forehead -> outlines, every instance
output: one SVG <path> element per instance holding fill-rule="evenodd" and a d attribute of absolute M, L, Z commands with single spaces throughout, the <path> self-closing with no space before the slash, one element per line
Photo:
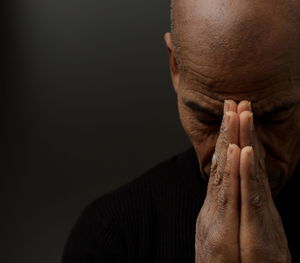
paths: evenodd
<path fill-rule="evenodd" d="M 300 104 L 300 87 L 293 88 L 290 84 L 280 86 L 279 84 L 276 88 L 255 89 L 255 87 L 251 90 L 247 91 L 243 90 L 235 92 L 219 92 L 209 87 L 205 87 L 202 85 L 195 85 L 187 83 L 181 86 L 180 92 L 180 96 L 183 100 L 184 103 L 189 101 L 201 105 L 202 107 L 210 109 L 217 116 L 222 116 L 223 112 L 223 106 L 224 100 L 233 100 L 238 103 L 244 100 L 251 101 L 253 112 L 258 116 L 274 111 L 274 109 L 280 109 L 280 111 Z"/>
<path fill-rule="evenodd" d="M 243 100 L 247 100 L 252 102 L 253 109 L 255 113 L 263 112 L 267 112 L 274 108 L 297 103 L 299 105 L 300 97 L 300 85 L 299 78 L 292 78 L 290 67 L 286 65 L 278 70 L 264 78 L 255 81 L 249 77 L 244 79 L 234 78 L 228 78 L 224 81 L 216 80 L 207 75 L 207 71 L 203 74 L 199 74 L 198 72 L 190 71 L 182 75 L 180 88 L 179 91 L 181 97 L 185 100 L 191 100 L 200 103 L 205 107 L 212 108 L 220 115 L 222 112 L 224 100 L 229 99 L 239 102 Z"/>
<path fill-rule="evenodd" d="M 179 46 L 176 51 L 181 67 L 181 75 L 187 90 L 193 90 L 216 100 L 222 101 L 226 99 L 260 101 L 264 99 L 271 99 L 279 94 L 299 93 L 299 78 L 300 74 L 299 59 L 299 46 L 293 37 L 292 27 L 284 17 L 282 9 L 278 3 L 271 0 L 262 1 L 258 0 L 249 1 L 201 0 L 177 0 L 175 4 L 175 16 L 177 20 L 175 28 L 176 39 Z"/>
<path fill-rule="evenodd" d="M 189 71 L 199 72 L 205 75 L 207 70 L 207 75 L 216 81 L 223 82 L 230 77 L 232 82 L 238 82 L 242 79 L 252 82 L 259 81 L 271 77 L 282 64 L 289 63 L 294 54 L 295 47 L 293 39 L 293 33 L 290 29 L 291 27 L 280 14 L 278 5 L 269 4 L 274 1 L 244 1 L 202 0 L 198 1 L 190 0 L 184 1 L 177 1 L 179 6 L 175 9 L 177 10 L 176 37 L 179 48 L 177 48 L 177 53 L 180 64 Z"/>
<path fill-rule="evenodd" d="M 231 72 L 227 73 L 216 67 L 215 68 L 206 66 L 202 67 L 200 66 L 192 68 L 193 67 L 188 67 L 185 71 L 181 73 L 181 77 L 184 84 L 182 88 L 205 94 L 210 97 L 220 100 L 229 99 L 242 100 L 246 99 L 256 101 L 265 97 L 270 97 L 279 93 L 290 93 L 293 91 L 300 89 L 299 75 L 294 74 L 295 70 L 292 69 L 293 65 L 291 64 L 284 64 L 279 67 L 274 68 L 272 71 L 264 71 L 259 65 L 242 69 L 231 70 Z"/>

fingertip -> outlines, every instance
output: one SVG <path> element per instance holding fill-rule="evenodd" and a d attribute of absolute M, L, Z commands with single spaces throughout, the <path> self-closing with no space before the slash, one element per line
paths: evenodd
<path fill-rule="evenodd" d="M 240 149 L 238 145 L 234 144 L 229 144 L 227 154 L 228 158 L 226 159 L 228 160 L 232 159 L 232 155 L 234 159 L 238 158 L 240 153 Z"/>
<path fill-rule="evenodd" d="M 224 100 L 224 115 L 229 109 L 230 105 L 230 101 L 228 100 Z"/>
<path fill-rule="evenodd" d="M 245 148 L 244 146 L 244 151 L 248 154 L 250 155 L 253 151 L 253 147 L 251 146 L 246 146 Z"/>
<path fill-rule="evenodd" d="M 232 154 L 234 146 L 232 145 L 234 144 L 230 144 L 228 145 L 227 154 L 227 160 L 228 160 L 232 159 L 230 158 Z"/>
<path fill-rule="evenodd" d="M 252 108 L 251 101 L 245 100 L 241 101 L 237 106 L 237 110 L 238 114 L 240 114 L 244 111 L 248 111 L 252 112 Z"/>
<path fill-rule="evenodd" d="M 238 149 L 238 152 L 240 148 L 239 147 L 237 144 L 232 143 L 228 145 L 230 146 L 228 147 L 232 150 L 230 151 L 237 151 Z"/>
<path fill-rule="evenodd" d="M 240 156 L 241 172 L 240 170 L 241 175 L 243 175 L 245 170 L 246 171 L 249 170 L 250 165 L 252 164 L 253 158 L 253 147 L 251 146 L 246 146 L 242 148 Z"/>
<path fill-rule="evenodd" d="M 234 151 L 235 151 L 240 154 L 240 147 L 238 145 L 234 144 L 233 147 L 234 147 Z"/>
<path fill-rule="evenodd" d="M 251 146 L 245 146 L 244 148 L 243 146 L 242 153 L 243 155 L 247 156 L 247 157 L 252 155 L 253 151 L 253 147 Z"/>
<path fill-rule="evenodd" d="M 232 144 L 233 149 L 233 153 L 234 152 L 239 156 L 241 151 L 240 147 L 236 144 Z"/>
<path fill-rule="evenodd" d="M 237 103 L 234 101 L 229 99 L 225 99 L 227 100 L 224 100 L 224 113 L 228 111 L 232 111 L 237 112 Z"/>

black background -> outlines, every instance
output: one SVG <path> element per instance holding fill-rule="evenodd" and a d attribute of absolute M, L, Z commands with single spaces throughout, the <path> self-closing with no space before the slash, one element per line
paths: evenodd
<path fill-rule="evenodd" d="M 176 97 L 169 78 L 168 59 L 162 36 L 169 29 L 169 1 L 155 0 L 148 1 L 128 0 L 13 0 L 3 8 L 3 47 L 1 89 L 1 168 L 0 190 L 1 218 L 0 230 L 1 262 L 44 263 L 60 262 L 63 247 L 71 229 L 83 207 L 96 198 L 130 181 L 152 166 L 189 146 L 189 142 L 180 124 L 177 111 Z"/>

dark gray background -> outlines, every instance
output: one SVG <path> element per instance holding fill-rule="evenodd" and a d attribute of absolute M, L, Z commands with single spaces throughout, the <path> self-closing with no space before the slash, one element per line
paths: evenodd
<path fill-rule="evenodd" d="M 89 202 L 135 178 L 154 165 L 189 146 L 188 140 L 179 122 L 175 95 L 169 78 L 168 59 L 162 36 L 169 29 L 169 1 L 155 0 L 148 1 L 132 0 L 22 0 L 10 2 L 4 9 L 4 51 L 2 63 L 5 67 L 1 81 L 1 171 L 0 190 L 1 218 L 0 231 L 1 263 L 48 263 L 59 262 L 66 239 L 80 212 Z"/>

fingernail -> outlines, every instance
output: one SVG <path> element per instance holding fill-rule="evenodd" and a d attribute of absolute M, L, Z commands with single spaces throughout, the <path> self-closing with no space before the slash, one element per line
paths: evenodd
<path fill-rule="evenodd" d="M 231 157 L 233 150 L 233 144 L 229 144 L 227 154 L 227 161 L 229 161 Z"/>
<path fill-rule="evenodd" d="M 224 122 L 225 126 L 225 130 L 228 128 L 231 116 L 232 115 L 228 112 L 226 112 L 225 115 L 225 124 Z"/>
<path fill-rule="evenodd" d="M 229 100 L 224 100 L 224 113 L 228 111 L 229 109 L 229 103 L 230 105 Z"/>

